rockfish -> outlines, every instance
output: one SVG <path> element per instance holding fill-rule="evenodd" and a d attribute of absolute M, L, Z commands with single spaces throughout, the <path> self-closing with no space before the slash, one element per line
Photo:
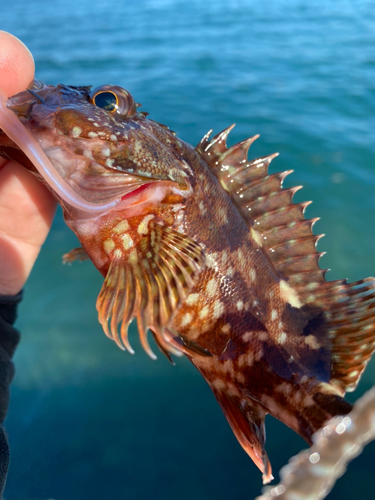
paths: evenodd
<path fill-rule="evenodd" d="M 265 414 L 271 414 L 310 442 L 313 434 L 332 416 L 349 413 L 351 405 L 343 399 L 345 392 L 354 390 L 375 347 L 375 278 L 368 278 L 349 284 L 344 280 L 327 282 L 318 262 L 321 255 L 315 248 L 319 237 L 311 233 L 315 219 L 306 220 L 303 214 L 308 203 L 292 203 L 293 195 L 300 187 L 283 189 L 283 181 L 290 171 L 268 175 L 268 166 L 276 154 L 248 161 L 248 150 L 257 135 L 228 148 L 226 140 L 232 126 L 212 138 L 210 131 L 195 148 L 184 142 L 165 126 L 149 119 L 126 89 L 106 85 L 93 90 L 89 87 L 47 86 L 35 80 L 28 90 L 10 98 L 6 107 L 14 112 L 47 158 L 47 170 L 41 171 L 25 156 L 27 141 L 9 133 L 5 125 L 0 136 L 0 155 L 20 161 L 50 187 L 62 206 L 66 223 L 76 234 L 82 245 L 65 256 L 66 261 L 88 257 L 105 278 L 97 303 L 99 319 L 107 336 L 123 349 L 133 352 L 128 337 L 128 326 L 135 317 L 142 345 L 151 357 L 155 357 L 146 337 L 149 329 L 161 351 L 171 360 L 171 354 L 185 354 L 207 381 L 239 442 L 262 472 L 264 483 L 272 479 L 271 468 L 265 449 Z"/>

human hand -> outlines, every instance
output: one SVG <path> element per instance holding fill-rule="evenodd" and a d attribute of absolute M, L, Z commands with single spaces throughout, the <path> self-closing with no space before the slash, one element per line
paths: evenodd
<path fill-rule="evenodd" d="M 0 157 L 0 295 L 14 295 L 22 289 L 27 279 L 50 228 L 56 208 L 56 202 L 49 191 L 29 172 L 17 162 Z M 8 97 L 24 90 L 34 77 L 34 62 L 31 54 L 25 46 L 15 37 L 0 30 L 0 86 Z"/>

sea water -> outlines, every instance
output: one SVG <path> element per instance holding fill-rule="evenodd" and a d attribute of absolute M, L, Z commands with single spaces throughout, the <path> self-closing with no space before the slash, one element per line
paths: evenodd
<path fill-rule="evenodd" d="M 127 88 L 153 119 L 166 124 L 183 139 L 195 145 L 211 127 L 216 133 L 236 122 L 229 144 L 259 133 L 261 137 L 249 150 L 252 158 L 279 151 L 280 155 L 272 164 L 272 171 L 294 169 L 285 186 L 304 185 L 304 189 L 296 195 L 296 201 L 313 200 L 306 217 L 322 217 L 313 230 L 328 235 L 319 242 L 319 250 L 329 252 L 321 260 L 322 268 L 331 268 L 327 279 L 347 278 L 351 281 L 375 274 L 375 140 L 375 19 L 372 1 L 288 0 L 254 1 L 92 0 L 14 0 L 1 7 L 0 28 L 14 33 L 28 45 L 35 57 L 37 78 L 51 84 L 91 85 L 116 84 Z M 155 363 L 140 348 L 135 327 L 130 336 L 137 355 L 122 352 L 104 335 L 97 321 L 95 302 L 103 280 L 89 261 L 63 267 L 60 256 L 79 244 L 58 213 L 53 227 L 29 281 L 17 324 L 23 336 L 15 357 L 17 373 L 12 384 L 10 410 L 6 421 L 12 456 L 5 498 L 9 500 L 112 500 L 117 499 L 250 500 L 260 493 L 261 475 L 237 442 L 206 383 L 186 359 L 178 359 L 173 367 L 161 354 Z M 374 447 L 369 446 L 331 493 L 330 499 L 368 498 L 375 485 L 373 471 Z M 306 444 L 283 424 L 267 417 L 267 449 L 275 472 Z M 368 366 L 358 390 L 348 398 L 353 401 L 374 382 L 374 362 Z"/>

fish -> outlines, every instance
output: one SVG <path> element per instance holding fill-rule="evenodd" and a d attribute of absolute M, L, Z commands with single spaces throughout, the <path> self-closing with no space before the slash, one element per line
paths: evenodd
<path fill-rule="evenodd" d="M 240 444 L 260 470 L 265 484 L 273 479 L 271 465 L 266 451 L 265 416 L 269 414 L 283 422 L 311 444 L 313 434 L 334 416 L 348 414 L 353 406 L 344 399 L 345 393 L 354 390 L 375 348 L 375 278 L 367 278 L 351 283 L 346 280 L 327 281 L 318 263 L 322 253 L 317 251 L 316 244 L 322 235 L 314 235 L 312 229 L 317 219 L 306 219 L 304 213 L 310 202 L 293 203 L 293 195 L 302 187 L 283 188 L 283 181 L 292 171 L 269 174 L 268 167 L 277 154 L 254 159 L 247 158 L 249 149 L 258 135 L 228 147 L 227 138 L 234 125 L 212 137 L 209 131 L 195 148 L 185 142 L 166 126 L 150 119 L 128 91 L 115 85 L 105 85 L 93 89 L 89 86 L 47 85 L 35 80 L 27 90 L 8 99 L 7 106 L 41 148 L 48 161 L 51 176 L 57 179 L 62 190 L 58 191 L 30 159 L 22 142 L 8 136 L 4 126 L 0 136 L 0 155 L 18 160 L 50 188 L 62 206 L 66 224 L 75 232 L 82 246 L 64 255 L 65 263 L 89 258 L 105 279 L 97 300 L 98 317 L 106 335 L 122 349 L 134 353 L 128 335 L 128 326 L 135 318 L 142 346 L 152 359 L 156 357 L 148 341 L 149 331 L 162 353 L 173 363 L 173 356 L 186 356 L 206 380 Z"/>

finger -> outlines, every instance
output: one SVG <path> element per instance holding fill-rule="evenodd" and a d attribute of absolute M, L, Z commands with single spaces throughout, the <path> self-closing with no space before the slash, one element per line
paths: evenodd
<path fill-rule="evenodd" d="M 21 290 L 32 268 L 51 225 L 55 209 L 56 202 L 46 188 L 22 166 L 15 162 L 9 161 L 0 172 L 0 294 L 7 295 L 13 295 Z"/>
<path fill-rule="evenodd" d="M 16 162 L 0 158 L 0 294 L 13 294 L 18 292 L 23 286 L 30 272 L 42 244 L 46 237 L 53 218 L 56 203 L 51 194 L 33 175 Z M 21 41 L 6 32 L 0 31 L 0 86 L 8 96 L 23 91 L 34 77 L 34 61 L 29 51 Z"/>
<path fill-rule="evenodd" d="M 47 188 L 23 167 L 15 161 L 8 161 L 4 166 L 0 172 L 0 232 L 15 240 L 20 241 L 36 246 L 41 246 L 52 222 L 56 202 Z"/>
<path fill-rule="evenodd" d="M 4 31 L 0 31 L 0 86 L 4 91 L 8 97 L 21 91 L 26 89 L 27 85 L 33 80 L 35 67 L 33 58 L 28 48 L 18 39 L 12 35 Z"/>

